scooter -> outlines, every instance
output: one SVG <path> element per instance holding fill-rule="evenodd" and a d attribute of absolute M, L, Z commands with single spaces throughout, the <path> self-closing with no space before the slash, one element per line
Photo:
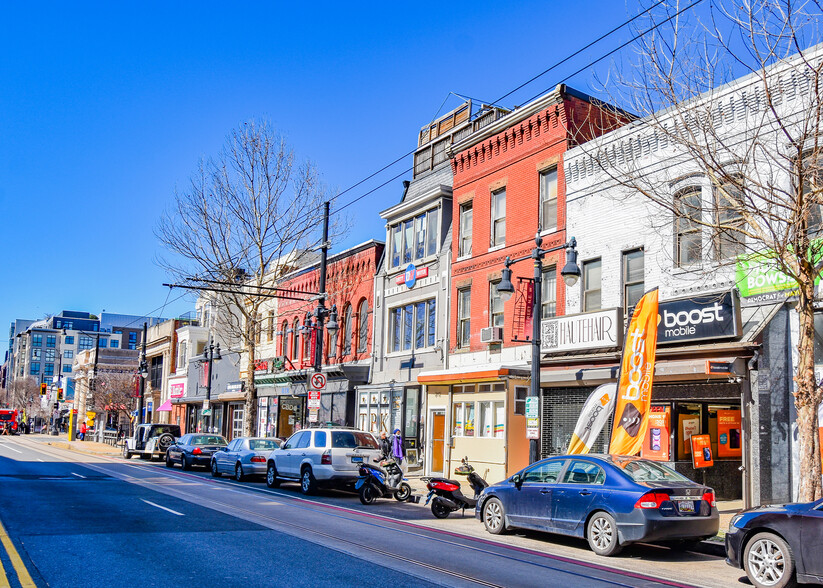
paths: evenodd
<path fill-rule="evenodd" d="M 365 462 L 360 465 L 359 470 L 360 475 L 354 487 L 358 492 L 361 503 L 365 505 L 372 504 L 377 498 L 393 496 L 397 500 L 401 502 L 409 500 L 412 492 L 409 484 L 403 481 L 403 473 L 396 460 L 392 459 L 377 460 L 373 460 L 379 463 L 379 467 Z"/>
<path fill-rule="evenodd" d="M 461 486 L 459 481 L 453 479 L 439 478 L 425 478 L 429 492 L 427 496 L 426 505 L 431 501 L 431 511 L 436 518 L 443 519 L 447 518 L 450 513 L 462 509 L 465 515 L 465 509 L 470 508 L 474 509 L 477 503 L 477 499 L 480 494 L 489 484 L 475 472 L 475 468 L 468 463 L 467 457 L 464 457 L 460 466 L 455 469 L 455 474 L 467 476 L 468 481 L 474 492 L 474 497 L 465 496 L 461 491 Z"/>

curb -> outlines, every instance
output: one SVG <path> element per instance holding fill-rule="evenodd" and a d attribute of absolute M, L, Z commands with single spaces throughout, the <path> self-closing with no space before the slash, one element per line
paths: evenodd
<path fill-rule="evenodd" d="M 692 550 L 692 551 L 709 555 L 726 558 L 725 542 L 721 542 L 710 540 L 705 540 L 698 543 Z"/>

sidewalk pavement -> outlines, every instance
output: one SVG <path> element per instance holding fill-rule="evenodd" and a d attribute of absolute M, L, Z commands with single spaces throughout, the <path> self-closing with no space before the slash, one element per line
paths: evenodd
<path fill-rule="evenodd" d="M 112 446 L 104 443 L 100 443 L 93 441 L 69 441 L 67 434 L 61 434 L 56 436 L 48 434 L 28 434 L 24 438 L 40 443 L 68 450 L 93 455 L 114 456 L 122 454 L 121 446 Z"/>

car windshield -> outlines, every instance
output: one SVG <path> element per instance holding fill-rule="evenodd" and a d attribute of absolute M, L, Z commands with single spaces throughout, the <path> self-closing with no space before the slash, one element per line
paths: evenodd
<path fill-rule="evenodd" d="M 669 482 L 690 482 L 688 478 L 673 470 L 665 466 L 654 462 L 643 460 L 632 460 L 623 462 L 615 460 L 615 465 L 622 468 L 625 473 L 635 482 L 656 482 L 660 481 Z"/>
<path fill-rule="evenodd" d="M 13 415 L 9 413 L 0 413 L 0 420 L 6 421 L 13 420 Z"/>
<path fill-rule="evenodd" d="M 221 446 L 226 445 L 226 440 L 219 436 L 207 435 L 199 435 L 192 438 L 191 445 L 219 445 Z"/>
<path fill-rule="evenodd" d="M 276 440 L 272 439 L 251 439 L 249 443 L 251 450 L 259 451 L 262 450 L 273 450 L 279 448 L 279 444 Z"/>
<path fill-rule="evenodd" d="M 352 448 L 362 447 L 372 449 L 378 449 L 378 445 L 375 438 L 371 434 L 358 431 L 332 431 L 332 447 L 337 448 Z"/>

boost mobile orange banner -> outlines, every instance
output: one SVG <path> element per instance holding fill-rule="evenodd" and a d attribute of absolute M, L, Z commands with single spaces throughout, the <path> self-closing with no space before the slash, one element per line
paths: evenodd
<path fill-rule="evenodd" d="M 635 455 L 640 453 L 648 427 L 657 337 L 658 305 L 658 290 L 655 288 L 644 295 L 636 306 L 625 338 L 609 453 L 615 455 Z"/>

